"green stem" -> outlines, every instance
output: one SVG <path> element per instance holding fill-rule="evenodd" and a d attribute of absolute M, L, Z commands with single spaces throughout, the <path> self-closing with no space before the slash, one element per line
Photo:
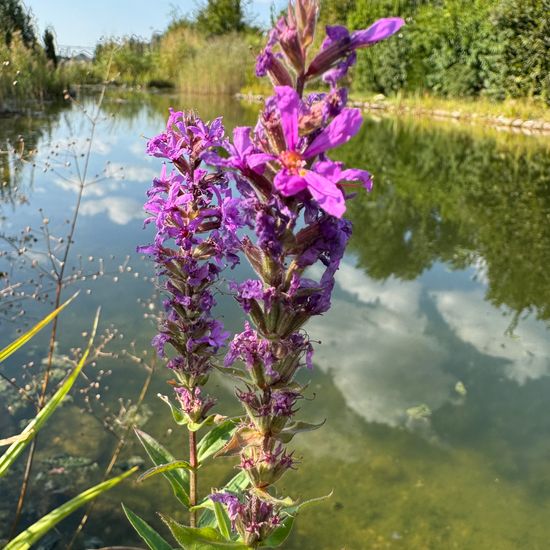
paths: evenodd
<path fill-rule="evenodd" d="M 189 476 L 190 484 L 189 495 L 190 507 L 197 505 L 197 461 L 196 431 L 189 431 L 189 462 L 192 467 Z M 196 511 L 190 511 L 190 527 L 196 527 Z"/>

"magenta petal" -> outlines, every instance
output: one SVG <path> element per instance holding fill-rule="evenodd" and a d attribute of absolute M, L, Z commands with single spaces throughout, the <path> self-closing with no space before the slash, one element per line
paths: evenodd
<path fill-rule="evenodd" d="M 219 167 L 223 167 L 232 166 L 231 160 L 220 157 L 217 153 L 213 152 L 207 152 L 201 155 L 201 159 L 207 164 Z"/>
<path fill-rule="evenodd" d="M 340 162 L 336 162 L 329 160 L 319 161 L 313 165 L 312 170 L 319 174 L 323 175 L 325 177 L 335 183 L 339 182 L 342 178 L 341 179 L 341 175 L 343 164 Z"/>
<path fill-rule="evenodd" d="M 236 127 L 233 132 L 233 140 L 236 151 L 241 155 L 251 146 L 250 133 L 251 127 Z"/>
<path fill-rule="evenodd" d="M 300 100 L 296 91 L 292 88 L 288 86 L 277 86 L 275 88 L 277 105 L 280 112 L 281 122 L 288 150 L 295 150 L 298 140 L 298 115 Z"/>
<path fill-rule="evenodd" d="M 342 40 L 349 39 L 350 34 L 347 28 L 339 25 L 333 26 L 326 26 L 326 37 L 323 42 L 321 48 L 323 50 L 327 48 L 335 42 Z"/>
<path fill-rule="evenodd" d="M 336 217 L 341 218 L 346 209 L 345 200 L 342 192 L 332 181 L 321 175 L 312 171 L 306 171 L 305 178 L 308 185 L 308 189 L 314 198 L 325 212 Z"/>
<path fill-rule="evenodd" d="M 304 153 L 306 159 L 311 158 L 332 148 L 336 147 L 345 143 L 358 132 L 362 122 L 362 117 L 359 109 L 344 109 L 340 114 L 335 117 L 327 127 L 314 140 Z"/>
<path fill-rule="evenodd" d="M 368 191 L 372 191 L 373 184 L 371 175 L 368 171 L 357 169 L 349 169 L 343 170 L 340 174 L 340 180 L 355 181 L 361 182 Z"/>
<path fill-rule="evenodd" d="M 305 189 L 307 186 L 306 180 L 300 176 L 291 174 L 284 170 L 282 170 L 274 177 L 274 184 L 277 190 L 278 190 L 285 196 L 291 196 L 296 194 Z"/>
<path fill-rule="evenodd" d="M 276 160 L 275 156 L 263 153 L 254 154 L 248 155 L 246 161 L 249 167 L 255 171 L 262 174 L 266 163 Z"/>
<path fill-rule="evenodd" d="M 405 23 L 404 19 L 397 17 L 391 18 L 384 18 L 377 21 L 367 29 L 356 31 L 352 33 L 352 47 L 355 48 L 365 47 L 387 38 L 397 32 Z"/>

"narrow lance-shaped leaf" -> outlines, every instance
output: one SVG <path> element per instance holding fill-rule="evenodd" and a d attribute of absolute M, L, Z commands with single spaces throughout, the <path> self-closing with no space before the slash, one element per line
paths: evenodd
<path fill-rule="evenodd" d="M 291 424 L 286 427 L 276 436 L 278 440 L 284 443 L 290 442 L 295 435 L 299 433 L 316 430 L 323 426 L 325 422 L 325 419 L 322 422 L 315 424 L 299 421 Z"/>
<path fill-rule="evenodd" d="M 230 440 L 232 435 L 236 428 L 241 418 L 232 418 L 226 420 L 208 432 L 200 441 L 197 446 L 197 458 L 200 463 L 224 447 L 226 443 Z"/>
<path fill-rule="evenodd" d="M 170 452 L 166 449 L 150 435 L 136 428 L 135 433 L 152 461 L 157 466 L 162 466 L 168 463 L 176 462 L 176 460 Z M 187 470 L 180 468 L 178 469 L 170 470 L 163 472 L 163 476 L 168 480 L 177 499 L 185 506 L 189 507 L 189 483 Z"/>
<path fill-rule="evenodd" d="M 214 512 L 216 519 L 218 529 L 222 535 L 225 539 L 230 540 L 231 536 L 231 524 L 230 519 L 223 505 L 218 502 L 214 502 Z"/>
<path fill-rule="evenodd" d="M 91 335 L 86 349 L 77 365 L 61 386 L 43 408 L 25 428 L 21 434 L 24 438 L 13 443 L 0 458 L 0 478 L 6 474 L 9 468 L 30 442 L 61 403 L 72 387 L 85 364 L 93 344 L 99 320 L 99 316 L 100 310 L 98 310 L 95 317 Z"/>
<path fill-rule="evenodd" d="M 279 547 L 286 541 L 289 536 L 293 526 L 295 520 L 295 516 L 287 516 L 282 522 L 280 526 L 276 528 L 273 532 L 264 542 L 260 548 L 275 548 Z"/>
<path fill-rule="evenodd" d="M 182 426 L 187 424 L 188 420 L 183 414 L 171 401 L 167 396 L 158 393 L 157 397 L 159 397 L 162 401 L 168 405 L 172 414 L 173 419 L 178 425 Z"/>
<path fill-rule="evenodd" d="M 138 534 L 149 547 L 152 550 L 172 550 L 172 546 L 159 534 L 143 520 L 129 509 L 122 504 L 123 510 L 129 521 Z"/>
<path fill-rule="evenodd" d="M 222 548 L 226 548 L 236 550 L 247 550 L 250 548 L 242 543 L 225 540 L 221 534 L 215 529 L 210 527 L 198 528 L 187 527 L 178 523 L 171 518 L 161 515 L 161 519 L 166 523 L 175 539 L 187 550 L 201 550 Z"/>
<path fill-rule="evenodd" d="M 280 526 L 276 528 L 273 532 L 263 544 L 260 548 L 276 548 L 281 546 L 286 541 L 289 536 L 295 521 L 296 516 L 301 509 L 315 503 L 324 501 L 332 496 L 332 492 L 328 495 L 307 500 L 301 503 L 290 506 L 286 506 L 283 510 L 284 513 L 288 514 Z M 284 502 L 284 500 L 279 500 L 279 502 Z"/>
<path fill-rule="evenodd" d="M 15 352 L 33 337 L 58 315 L 78 294 L 78 291 L 70 298 L 55 310 L 48 315 L 28 331 L 22 335 L 6 347 L 0 351 L 0 363 L 2 362 Z"/>
<path fill-rule="evenodd" d="M 117 485 L 126 478 L 134 473 L 138 469 L 135 467 L 130 470 L 117 477 L 111 479 L 97 485 L 81 493 L 76 497 L 72 499 L 43 517 L 8 543 L 4 550 L 27 550 L 63 519 L 88 502 L 94 499 L 104 492 Z"/>
<path fill-rule="evenodd" d="M 168 472 L 177 469 L 193 470 L 194 469 L 189 462 L 185 461 L 176 461 L 178 460 L 172 462 L 153 467 L 148 470 L 138 477 L 137 481 L 142 482 L 149 478 L 154 476 L 158 474 Z"/>

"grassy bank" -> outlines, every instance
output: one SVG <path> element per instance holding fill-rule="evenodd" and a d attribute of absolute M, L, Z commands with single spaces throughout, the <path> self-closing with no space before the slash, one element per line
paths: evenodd
<path fill-rule="evenodd" d="M 411 114 L 416 116 L 429 117 L 439 117 L 465 120 L 497 126 L 516 126 L 528 129 L 550 132 L 550 107 L 540 99 L 508 99 L 501 101 L 491 100 L 487 98 L 443 98 L 427 94 L 419 95 L 400 95 L 386 96 L 379 94 L 357 92 L 352 89 L 349 99 L 349 105 L 376 111 L 386 111 Z M 270 92 L 268 85 L 245 86 L 241 91 L 240 96 L 245 99 L 254 101 L 267 96 Z"/>
<path fill-rule="evenodd" d="M 398 95 L 386 97 L 382 95 L 353 93 L 350 97 L 351 101 L 362 102 L 392 110 L 406 110 L 414 112 L 430 112 L 435 114 L 439 112 L 453 114 L 458 118 L 472 118 L 487 117 L 507 119 L 511 122 L 515 120 L 528 121 L 541 121 L 550 123 L 550 108 L 541 100 L 523 98 L 519 99 L 509 99 L 501 101 L 493 101 L 486 98 L 443 98 L 425 94 L 413 96 Z"/>

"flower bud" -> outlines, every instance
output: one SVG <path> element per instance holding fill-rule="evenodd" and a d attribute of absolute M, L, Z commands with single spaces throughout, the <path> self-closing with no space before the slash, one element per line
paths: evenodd
<path fill-rule="evenodd" d="M 298 31 L 295 26 L 288 22 L 285 18 L 281 18 L 277 24 L 277 28 L 279 32 L 279 42 L 282 50 L 288 60 L 298 75 L 302 74 L 304 70 L 305 60 L 305 53 L 302 47 Z"/>

